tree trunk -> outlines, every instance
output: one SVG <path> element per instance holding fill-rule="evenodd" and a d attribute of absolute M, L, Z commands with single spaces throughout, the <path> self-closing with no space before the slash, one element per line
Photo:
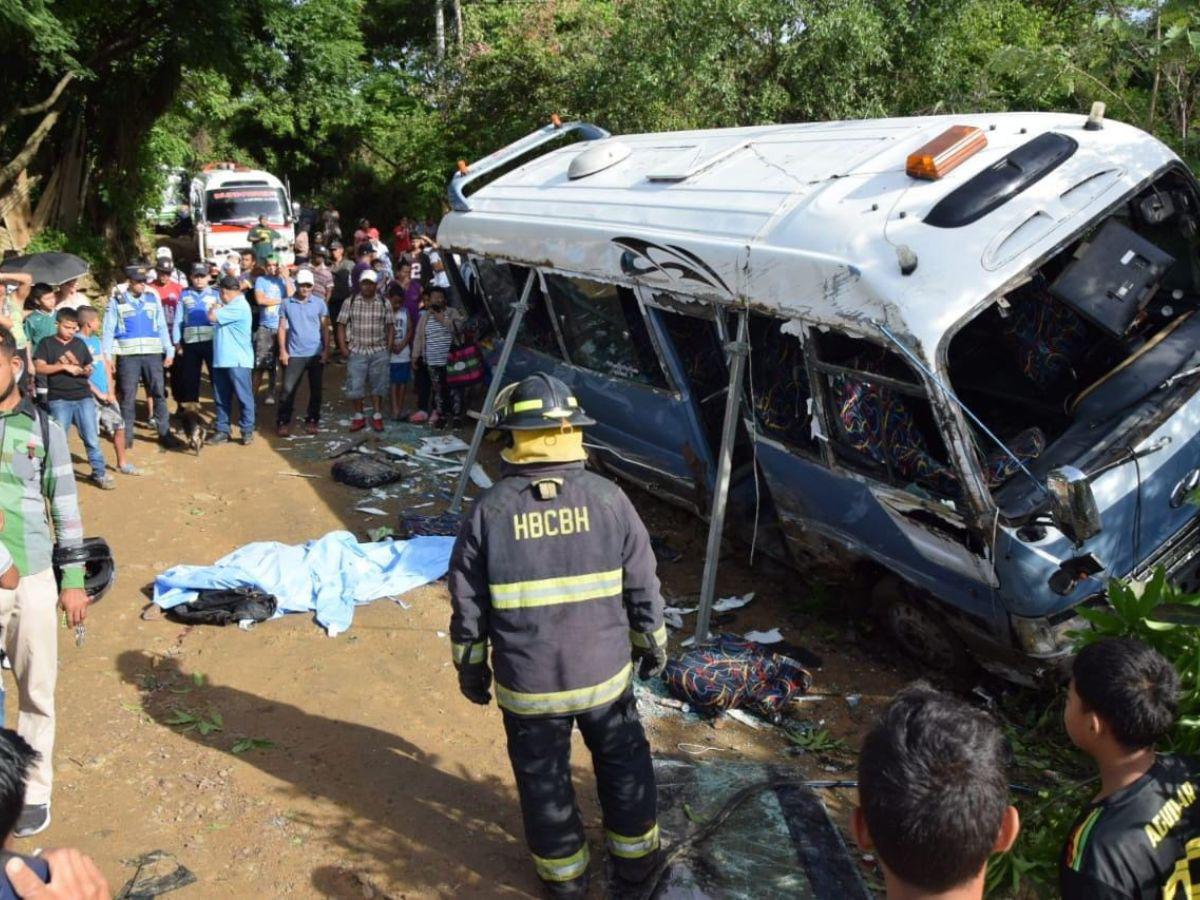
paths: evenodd
<path fill-rule="evenodd" d="M 1155 46 L 1154 51 L 1155 57 L 1154 74 L 1148 119 L 1147 131 L 1153 132 L 1160 87 L 1161 75 L 1161 6 L 1155 11 Z"/>
<path fill-rule="evenodd" d="M 435 34 L 437 57 L 440 61 L 444 58 L 445 52 L 445 29 L 444 0 L 435 0 Z"/>
<path fill-rule="evenodd" d="M 462 0 L 453 0 L 453 9 L 455 24 L 456 43 L 461 51 L 464 41 L 463 29 L 462 6 Z"/>

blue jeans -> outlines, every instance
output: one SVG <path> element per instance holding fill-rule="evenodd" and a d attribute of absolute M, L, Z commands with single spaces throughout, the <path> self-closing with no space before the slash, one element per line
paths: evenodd
<path fill-rule="evenodd" d="M 253 433 L 255 422 L 255 409 L 253 393 L 251 385 L 251 369 L 244 367 L 219 367 L 212 370 L 213 385 L 217 411 L 216 422 L 216 431 L 230 435 L 233 398 L 235 394 L 240 406 L 240 416 L 239 425 L 242 436 Z"/>
<path fill-rule="evenodd" d="M 81 400 L 49 400 L 49 410 L 51 417 L 61 428 L 66 436 L 69 432 L 72 423 L 76 427 L 85 446 L 93 478 L 104 479 L 106 466 L 100 447 L 98 416 L 94 399 L 89 397 Z"/>

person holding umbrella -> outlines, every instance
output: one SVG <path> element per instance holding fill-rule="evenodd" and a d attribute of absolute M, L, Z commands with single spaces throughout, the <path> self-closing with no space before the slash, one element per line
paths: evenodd
<path fill-rule="evenodd" d="M 126 449 L 132 449 L 136 396 L 139 383 L 144 383 L 152 405 L 160 445 L 168 449 L 180 447 L 180 441 L 169 432 L 169 413 L 166 400 L 164 369 L 169 369 L 174 361 L 175 349 L 168 331 L 162 303 L 154 293 L 147 290 L 148 268 L 144 266 L 131 266 L 126 269 L 128 288 L 105 309 L 102 333 L 102 344 L 105 355 L 115 356 L 120 403 L 125 424 Z"/>

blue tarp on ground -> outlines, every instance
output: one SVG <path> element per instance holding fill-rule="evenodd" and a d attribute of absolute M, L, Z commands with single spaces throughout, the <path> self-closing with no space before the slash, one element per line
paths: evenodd
<path fill-rule="evenodd" d="M 154 602 L 165 609 L 194 600 L 201 589 L 257 588 L 278 598 L 278 615 L 293 612 L 314 612 L 317 621 L 333 637 L 350 628 L 355 605 L 402 593 L 439 578 L 447 573 L 453 537 L 415 537 L 409 540 L 359 543 L 351 532 L 336 531 L 302 545 L 286 545 L 275 542 L 258 542 L 243 546 L 209 566 L 178 565 L 164 572 L 155 579 Z"/>

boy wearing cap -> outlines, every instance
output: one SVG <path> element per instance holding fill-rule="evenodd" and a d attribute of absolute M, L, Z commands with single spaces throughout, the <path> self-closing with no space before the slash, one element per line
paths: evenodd
<path fill-rule="evenodd" d="M 347 360 L 346 395 L 351 399 L 354 412 L 349 431 L 359 431 L 365 427 L 364 398 L 370 396 L 373 404 L 372 427 L 377 433 L 383 430 L 383 399 L 390 387 L 390 351 L 394 335 L 394 324 L 391 308 L 385 299 L 377 293 L 377 274 L 370 268 L 361 274 L 359 292 L 350 297 L 342 306 L 338 319 L 338 343 L 340 352 Z"/>
<path fill-rule="evenodd" d="M 331 341 L 328 309 L 324 300 L 315 296 L 313 272 L 302 268 L 295 277 L 296 293 L 282 303 L 278 336 L 279 357 L 283 370 L 283 385 L 277 417 L 277 431 L 280 436 L 289 436 L 296 392 L 302 379 L 307 374 L 309 394 L 305 425 L 308 434 L 317 434 L 322 398 L 323 370 L 328 358 Z"/>
<path fill-rule="evenodd" d="M 127 267 L 128 287 L 106 307 L 102 331 L 102 344 L 104 355 L 117 357 L 117 377 L 121 408 L 125 424 L 126 450 L 132 449 L 136 396 L 139 383 L 144 383 L 153 405 L 153 415 L 160 444 L 166 448 L 176 448 L 181 443 L 170 432 L 169 414 L 166 401 L 164 370 L 172 367 L 175 352 L 160 299 L 146 287 L 150 271 L 144 266 Z"/>
<path fill-rule="evenodd" d="M 255 417 L 254 397 L 251 386 L 251 372 L 254 362 L 254 353 L 251 338 L 251 314 L 249 305 L 243 293 L 241 283 L 235 276 L 225 275 L 220 280 L 220 303 L 210 307 L 208 314 L 209 321 L 214 327 L 213 384 L 217 410 L 216 433 L 208 443 L 218 444 L 230 442 L 232 410 L 235 394 L 241 407 L 239 424 L 242 444 L 249 445 L 253 440 Z"/>
<path fill-rule="evenodd" d="M 175 269 L 170 257 L 158 257 L 155 268 L 155 278 L 151 286 L 154 292 L 159 298 L 162 305 L 167 324 L 168 330 L 172 330 L 182 290 L 182 284 L 174 279 Z"/>
<path fill-rule="evenodd" d="M 278 336 L 280 308 L 284 298 L 290 293 L 287 281 L 280 273 L 277 255 L 273 254 L 266 259 L 264 273 L 255 279 L 254 288 L 255 300 L 259 310 L 259 320 L 254 332 L 255 359 L 253 385 L 255 396 L 259 391 L 264 373 L 269 373 L 269 392 L 264 402 L 269 406 L 275 402 L 278 355 Z"/>

